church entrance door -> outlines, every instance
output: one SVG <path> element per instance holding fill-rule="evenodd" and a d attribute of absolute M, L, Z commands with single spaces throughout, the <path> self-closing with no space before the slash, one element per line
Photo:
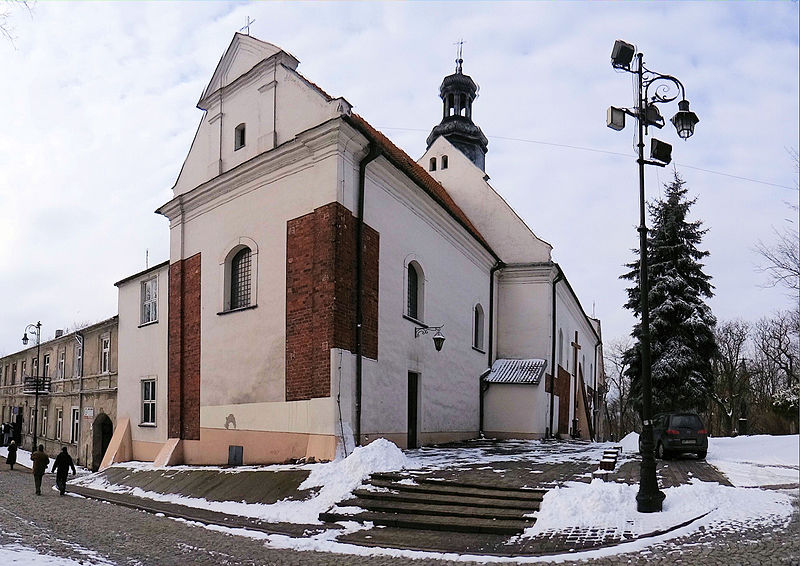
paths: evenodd
<path fill-rule="evenodd" d="M 407 448 L 418 448 L 418 398 L 419 374 L 415 372 L 408 372 L 408 405 L 407 409 L 408 423 L 408 427 Z"/>

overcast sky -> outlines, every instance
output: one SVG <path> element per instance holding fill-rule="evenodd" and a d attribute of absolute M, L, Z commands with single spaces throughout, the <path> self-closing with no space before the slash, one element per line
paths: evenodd
<path fill-rule="evenodd" d="M 300 60 L 299 71 L 334 96 L 344 96 L 358 112 L 416 159 L 425 151 L 425 137 L 442 116 L 438 85 L 454 68 L 455 42 L 464 39 L 464 70 L 481 86 L 472 117 L 490 139 L 485 168 L 495 188 L 539 236 L 548 242 L 588 313 L 602 318 L 605 342 L 629 334 L 634 319 L 623 307 L 626 283 L 618 279 L 637 244 L 638 184 L 633 123 L 619 133 L 605 127 L 606 107 L 634 105 L 631 76 L 611 69 L 609 57 L 615 38 L 636 44 L 650 69 L 679 77 L 700 120 L 694 138 L 681 142 L 670 124 L 655 135 L 674 146 L 673 159 L 697 203 L 691 211 L 709 230 L 702 246 L 711 252 L 706 268 L 717 290 L 711 306 L 720 321 L 736 317 L 753 320 L 798 302 L 781 289 L 766 288 L 754 245 L 773 240 L 773 230 L 797 221 L 797 171 L 787 149 L 798 149 L 798 2 L 632 2 L 394 3 L 39 2 L 29 11 L 8 5 L 15 42 L 0 39 L 0 116 L 0 354 L 17 351 L 25 325 L 41 320 L 45 339 L 59 329 L 116 315 L 117 291 L 112 283 L 144 268 L 147 249 L 151 266 L 168 258 L 168 221 L 152 211 L 171 198 L 171 190 L 203 113 L 194 107 L 233 34 L 252 18 L 251 35 L 282 47 Z M 647 168 L 647 197 L 657 197 L 672 170 Z M 668 120 L 677 110 L 675 103 L 660 108 Z"/>

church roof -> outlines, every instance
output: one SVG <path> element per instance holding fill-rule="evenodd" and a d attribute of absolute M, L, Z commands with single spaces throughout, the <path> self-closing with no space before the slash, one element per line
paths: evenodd
<path fill-rule="evenodd" d="M 497 259 L 500 260 L 474 225 L 441 184 L 437 181 L 422 167 L 406 153 L 392 142 L 382 133 L 371 125 L 363 118 L 354 112 L 345 118 L 351 123 L 369 139 L 376 144 L 386 158 L 396 167 L 410 178 L 449 213 Z"/>
<path fill-rule="evenodd" d="M 485 383 L 538 384 L 545 371 L 546 365 L 546 360 L 542 359 L 497 359 L 493 364 L 490 372 L 482 379 Z"/>

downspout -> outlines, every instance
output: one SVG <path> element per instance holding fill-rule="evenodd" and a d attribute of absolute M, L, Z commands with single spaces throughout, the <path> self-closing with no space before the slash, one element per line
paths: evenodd
<path fill-rule="evenodd" d="M 362 382 L 363 345 L 363 239 L 365 192 L 365 175 L 367 165 L 381 155 L 381 151 L 373 143 L 369 141 L 367 154 L 359 164 L 359 176 L 357 210 L 356 237 L 356 359 L 354 440 L 356 445 L 361 445 Z"/>
<path fill-rule="evenodd" d="M 551 309 L 552 315 L 551 344 L 551 363 L 550 386 L 549 421 L 549 430 L 548 434 L 551 438 L 555 436 L 553 432 L 554 402 L 555 373 L 556 343 L 556 329 L 557 325 L 556 320 L 556 284 L 563 279 L 563 272 L 558 264 L 554 264 L 557 270 L 557 274 L 552 283 L 552 305 Z"/>
<path fill-rule="evenodd" d="M 598 426 L 599 422 L 598 416 L 599 414 L 598 404 L 599 406 L 599 397 L 597 383 L 597 377 L 599 370 L 597 362 L 598 358 L 598 348 L 601 346 L 602 342 L 597 342 L 594 349 L 594 375 L 592 376 L 593 380 L 593 394 L 594 398 L 593 403 L 593 410 L 592 414 L 595 434 L 597 441 L 600 437 Z"/>
<path fill-rule="evenodd" d="M 479 435 L 483 438 L 484 430 L 484 395 L 491 384 L 484 384 L 483 379 L 489 372 L 492 366 L 493 360 L 493 343 L 494 311 L 494 274 L 505 266 L 503 262 L 498 260 L 490 270 L 489 309 L 489 321 L 488 341 L 487 364 L 489 369 L 480 376 L 479 387 Z"/>

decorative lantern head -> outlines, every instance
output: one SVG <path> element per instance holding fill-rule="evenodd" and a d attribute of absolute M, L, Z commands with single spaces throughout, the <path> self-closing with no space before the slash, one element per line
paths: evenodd
<path fill-rule="evenodd" d="M 679 111 L 671 119 L 671 121 L 674 125 L 680 138 L 685 140 L 693 135 L 695 125 L 699 122 L 699 119 L 695 113 L 690 111 L 689 103 L 690 102 L 684 99 L 679 102 Z"/>

